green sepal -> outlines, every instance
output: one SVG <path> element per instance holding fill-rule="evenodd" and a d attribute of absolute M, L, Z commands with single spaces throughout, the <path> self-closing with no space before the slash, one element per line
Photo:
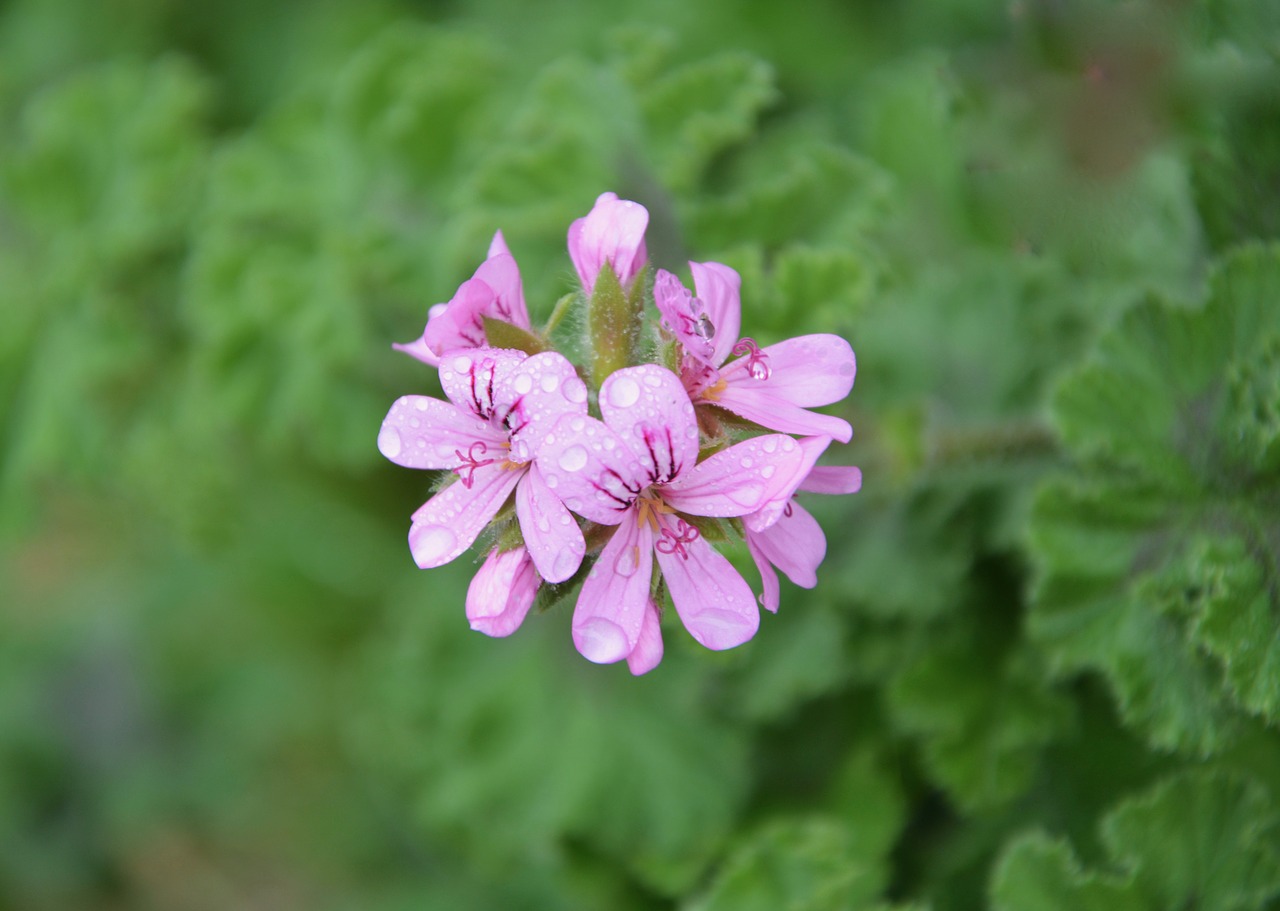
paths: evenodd
<path fill-rule="evenodd" d="M 518 350 L 530 355 L 541 353 L 552 349 L 543 339 L 531 332 L 508 322 L 485 316 L 483 320 L 485 334 L 489 345 L 493 347 Z"/>
<path fill-rule="evenodd" d="M 574 303 L 581 299 L 581 295 L 575 291 L 564 295 L 558 299 L 542 331 L 542 337 L 549 339 L 567 314 Z"/>
<path fill-rule="evenodd" d="M 697 529 L 701 537 L 709 543 L 716 544 L 735 542 L 742 540 L 741 535 L 735 536 L 734 530 L 725 520 L 709 517 L 687 515 L 682 513 L 681 517 L 690 525 Z"/>
<path fill-rule="evenodd" d="M 587 323 L 590 352 L 590 369 L 592 382 L 598 388 L 609 375 L 618 370 L 638 363 L 637 352 L 643 309 L 643 280 L 637 279 L 630 294 L 623 289 L 611 266 L 605 262 L 596 280 L 593 292 L 587 306 Z"/>

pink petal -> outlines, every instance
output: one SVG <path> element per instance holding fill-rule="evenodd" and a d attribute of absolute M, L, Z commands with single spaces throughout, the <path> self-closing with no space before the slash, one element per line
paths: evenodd
<path fill-rule="evenodd" d="M 521 477 L 522 471 L 504 470 L 495 464 L 476 469 L 472 476 L 472 485 L 468 488 L 459 480 L 435 495 L 413 514 L 409 540 L 411 551 L 418 566 L 425 569 L 440 566 L 453 560 L 471 545 L 503 505 Z"/>
<path fill-rule="evenodd" d="M 771 398 L 805 408 L 827 405 L 841 400 L 849 394 L 854 382 L 856 363 L 853 351 L 847 341 L 835 335 L 815 334 L 790 339 L 761 349 L 770 373 L 767 379 L 754 379 L 748 372 L 748 357 L 741 358 L 722 368 L 721 377 L 729 384 L 757 388 L 767 393 Z"/>
<path fill-rule="evenodd" d="M 622 439 L 601 421 L 588 416 L 574 415 L 559 419 L 537 449 L 535 462 L 547 486 L 575 513 L 600 524 L 614 525 L 624 520 L 638 493 L 648 481 L 648 474 Z"/>
<path fill-rule="evenodd" d="M 688 631 L 703 646 L 715 650 L 731 648 L 751 639 L 758 629 L 759 616 L 752 590 L 727 559 L 703 540 L 699 538 L 683 545 L 684 556 L 677 552 L 667 553 L 658 549 L 657 558 L 674 605 Z"/>
<path fill-rule="evenodd" d="M 439 365 L 439 356 L 427 344 L 425 340 L 426 332 L 424 328 L 424 336 L 406 344 L 393 343 L 392 348 L 407 354 L 434 368 Z M 434 304 L 429 310 L 427 326 L 429 327 L 432 321 L 439 319 L 447 310 L 448 305 L 444 303 Z"/>
<path fill-rule="evenodd" d="M 813 468 L 817 460 L 831 443 L 830 438 L 821 436 L 805 438 L 799 441 L 802 457 L 793 474 L 787 475 L 775 473 L 758 509 L 744 518 L 744 523 L 747 528 L 754 531 L 762 531 L 777 521 L 798 487 Z"/>
<path fill-rule="evenodd" d="M 760 600 L 763 606 L 771 612 L 776 613 L 780 603 L 780 588 L 778 579 L 773 567 L 755 543 L 755 535 L 748 529 L 745 539 L 749 553 L 756 565 L 761 577 L 762 585 L 762 594 Z"/>
<path fill-rule="evenodd" d="M 719 362 L 712 359 L 714 351 L 711 340 L 701 335 L 699 317 L 703 315 L 702 303 L 689 292 L 675 275 L 660 268 L 656 273 L 653 292 L 655 304 L 662 316 L 663 326 L 674 336 L 688 354 L 708 367 L 715 367 Z M 707 321 L 708 331 L 714 329 Z"/>
<path fill-rule="evenodd" d="M 511 255 L 511 252 L 506 242 L 502 231 L 498 229 L 495 233 L 488 248 L 487 257 L 491 259 L 501 255 Z"/>
<path fill-rule="evenodd" d="M 492 301 L 481 311 L 480 315 L 505 321 L 524 329 L 530 329 L 531 325 L 523 293 L 520 274 L 515 259 L 508 253 L 495 254 L 490 256 L 476 271 L 474 279 L 484 282 L 493 292 Z"/>
<path fill-rule="evenodd" d="M 578 570 L 585 553 L 585 542 L 580 528 L 560 499 L 546 485 L 537 467 L 533 466 L 522 478 L 516 489 L 516 504 L 517 514 L 526 547 L 541 576 L 549 582 L 556 583 L 566 580 Z"/>
<path fill-rule="evenodd" d="M 852 436 L 852 429 L 848 422 L 838 417 L 810 411 L 774 396 L 744 372 L 740 372 L 737 382 L 728 385 L 710 402 L 769 429 L 789 433 L 830 437 L 845 444 Z"/>
<path fill-rule="evenodd" d="M 699 263 L 689 262 L 693 275 L 696 291 L 714 328 L 714 348 L 711 366 L 717 366 L 727 359 L 737 341 L 741 325 L 740 289 L 741 281 L 739 274 L 727 265 L 713 262 Z"/>
<path fill-rule="evenodd" d="M 506 349 L 482 348 L 453 349 L 442 352 L 440 368 L 440 382 L 445 395 L 460 408 L 465 409 L 487 421 L 495 417 L 501 422 L 512 402 L 500 400 L 499 395 L 508 377 L 528 356 L 523 352 Z"/>
<path fill-rule="evenodd" d="M 546 352 L 529 357 L 518 364 L 501 382 L 495 394 L 497 416 L 504 418 L 512 438 L 512 458 L 518 461 L 528 461 L 534 457 L 543 439 L 557 420 L 564 415 L 586 415 L 588 391 L 569 360 L 555 352 Z"/>
<path fill-rule="evenodd" d="M 659 664 L 663 656 L 663 643 L 661 635 L 659 612 L 650 598 L 646 603 L 640 636 L 635 647 L 626 659 L 631 673 L 637 676 L 645 674 Z"/>
<path fill-rule="evenodd" d="M 504 637 L 510 635 L 521 625 L 534 601 L 539 583 L 533 565 L 524 548 L 519 547 L 507 552 L 491 551 L 469 586 L 466 598 L 466 613 L 472 629 L 494 637 Z"/>
<path fill-rule="evenodd" d="M 382 423 L 378 438 L 378 449 L 392 462 L 406 467 L 422 469 L 455 469 L 464 461 L 459 453 L 467 454 L 475 442 L 485 443 L 490 453 L 506 442 L 502 434 L 496 433 L 485 423 L 469 412 L 450 403 L 423 396 L 403 396 L 395 402 Z"/>
<path fill-rule="evenodd" d="M 662 487 L 662 497 L 671 506 L 681 511 L 696 515 L 722 517 L 743 516 L 755 511 L 763 505 L 778 475 L 789 482 L 794 478 L 803 459 L 803 450 L 792 438 L 778 434 L 771 434 L 744 441 L 711 456 Z"/>
<path fill-rule="evenodd" d="M 813 588 L 817 582 L 816 571 L 826 554 L 826 540 L 819 524 L 813 516 L 794 501 L 790 504 L 789 516 L 786 514 L 766 530 L 759 533 L 748 531 L 748 538 L 767 560 L 776 566 L 796 584 L 806 588 Z"/>
<path fill-rule="evenodd" d="M 592 294 L 595 281 L 604 263 L 608 262 L 624 287 L 630 283 L 644 266 L 646 261 L 644 234 L 648 221 L 648 212 L 643 206 L 631 201 L 621 200 L 611 191 L 600 195 L 590 213 L 585 217 L 574 221 L 569 229 L 568 244 L 570 255 L 587 294 Z"/>
<path fill-rule="evenodd" d="M 422 339 L 432 352 L 439 354 L 452 349 L 484 346 L 486 342 L 483 326 L 482 317 L 495 300 L 495 292 L 488 284 L 481 280 L 473 278 L 462 283 L 442 314 L 428 320 Z"/>
<path fill-rule="evenodd" d="M 628 657 L 639 645 L 645 618 L 645 607 L 649 600 L 653 555 L 652 548 L 653 536 L 648 525 L 639 525 L 634 511 L 630 511 L 606 545 L 584 583 L 576 606 L 572 624 L 575 646 L 587 659 L 596 663 L 612 663 Z"/>
<path fill-rule="evenodd" d="M 645 468 L 650 480 L 663 482 L 693 468 L 698 452 L 698 433 L 692 404 L 679 378 L 669 370 L 653 363 L 616 371 L 606 379 L 600 390 L 599 403 L 604 422 L 623 439 Z"/>
<path fill-rule="evenodd" d="M 827 494 L 849 494 L 858 492 L 862 484 L 862 474 L 859 468 L 851 466 L 819 466 L 812 469 L 805 480 L 801 482 L 799 489 L 804 491 Z"/>

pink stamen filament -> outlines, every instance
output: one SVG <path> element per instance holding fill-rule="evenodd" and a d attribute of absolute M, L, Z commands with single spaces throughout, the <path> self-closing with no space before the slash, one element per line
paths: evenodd
<path fill-rule="evenodd" d="M 683 559 L 689 559 L 684 546 L 697 540 L 699 536 L 698 529 L 689 525 L 682 519 L 677 519 L 675 533 L 667 528 L 662 528 L 662 537 L 655 542 L 655 548 L 665 554 L 678 554 Z"/>
<path fill-rule="evenodd" d="M 498 460 L 493 458 L 481 459 L 477 456 L 477 448 L 480 455 L 486 453 L 488 448 L 483 441 L 475 441 L 470 446 L 466 455 L 460 450 L 455 450 L 455 455 L 461 460 L 462 464 L 452 470 L 458 475 L 465 488 L 471 489 L 474 482 L 474 473 L 478 468 L 492 464 Z"/>
<path fill-rule="evenodd" d="M 739 340 L 732 349 L 732 354 L 739 357 L 747 356 L 746 368 L 752 378 L 761 380 L 768 379 L 771 371 L 767 363 L 768 355 L 764 354 L 755 341 L 748 336 Z"/>

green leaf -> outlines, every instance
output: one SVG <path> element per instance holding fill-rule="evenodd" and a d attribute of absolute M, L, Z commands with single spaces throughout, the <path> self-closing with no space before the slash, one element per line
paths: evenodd
<path fill-rule="evenodd" d="M 1191 772 L 1164 782 L 1146 794 L 1125 802 L 1102 822 L 1103 839 L 1111 855 L 1133 875 L 1150 908 L 1198 907 L 1211 911 L 1231 911 L 1258 908 L 1280 892 L 1280 844 L 1277 840 L 1279 817 L 1275 801 L 1253 782 L 1219 773 Z"/>
<path fill-rule="evenodd" d="M 1082 870 L 1069 844 L 1034 831 L 1015 839 L 1004 852 L 994 869 L 991 892 L 994 911 L 1132 911 L 1145 911 L 1146 907 L 1132 881 Z"/>
<path fill-rule="evenodd" d="M 687 906 L 688 911 L 852 911 L 869 908 L 884 886 L 887 870 L 859 853 L 853 830 L 834 820 L 814 816 L 769 823 L 750 835 L 732 852 L 704 895 Z"/>
<path fill-rule="evenodd" d="M 1280 719 L 1280 691 L 1267 680 L 1274 659 L 1268 646 L 1280 633 L 1276 540 L 1280 540 L 1280 478 L 1273 461 L 1275 422 L 1269 396 L 1276 379 L 1276 347 L 1280 334 L 1280 248 L 1252 247 L 1229 256 L 1212 275 L 1208 303 L 1195 311 L 1148 300 L 1133 309 L 1101 342 L 1094 357 L 1065 381 L 1054 401 L 1055 418 L 1076 463 L 1073 470 L 1042 488 L 1034 509 L 1030 536 L 1039 567 L 1029 630 L 1060 672 L 1096 667 L 1105 675 L 1117 695 L 1123 716 L 1159 746 L 1212 754 L 1237 734 L 1244 712 Z"/>

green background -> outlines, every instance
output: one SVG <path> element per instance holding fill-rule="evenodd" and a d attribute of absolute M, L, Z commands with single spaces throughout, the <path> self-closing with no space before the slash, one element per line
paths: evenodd
<path fill-rule="evenodd" d="M 126 0 L 7 0 L 0 21 L 0 909 L 700 909 L 704 911 L 1280 909 L 1280 247 L 1280 5 L 1252 0 L 834 2 L 467 3 Z M 789 585 L 753 643 L 723 654 L 703 651 L 669 617 L 664 664 L 644 678 L 587 663 L 572 650 L 567 604 L 532 618 L 507 641 L 469 632 L 462 607 L 474 555 L 429 573 L 414 569 L 404 535 L 433 478 L 388 464 L 373 446 L 380 420 L 397 395 L 438 391 L 432 372 L 388 347 L 419 334 L 429 305 L 450 297 L 500 227 L 520 263 L 535 322 L 573 285 L 564 231 L 607 188 L 649 207 L 652 260 L 679 271 L 687 258 L 727 261 L 743 274 L 744 330 L 764 344 L 809 331 L 848 337 L 861 369 L 842 414 L 856 435 L 831 461 L 864 468 L 859 495 L 806 500 L 826 527 L 830 551 L 812 593 Z"/>

